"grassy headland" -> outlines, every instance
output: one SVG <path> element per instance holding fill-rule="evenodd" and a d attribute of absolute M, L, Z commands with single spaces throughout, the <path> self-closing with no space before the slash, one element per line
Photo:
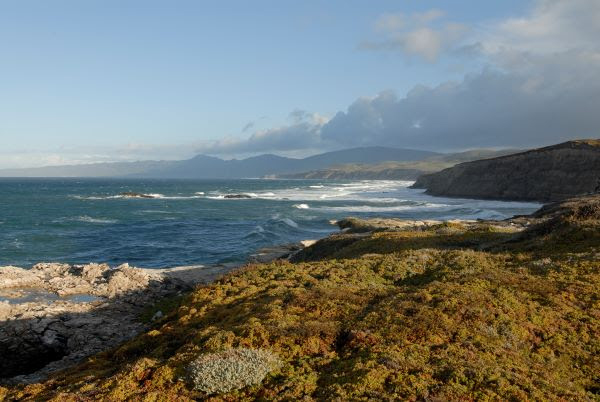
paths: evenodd
<path fill-rule="evenodd" d="M 56 375 L 43 383 L 0 388 L 0 399 L 103 400 L 251 400 L 255 399 L 420 400 L 489 400 L 600 400 L 600 196 L 591 196 L 548 207 L 531 216 L 517 218 L 510 222 L 447 223 L 421 226 L 394 227 L 357 220 L 345 222 L 350 232 L 326 238 L 297 256 L 294 262 L 277 262 L 247 266 L 162 308 L 166 314 L 152 330 L 109 352 L 97 355 L 78 367 Z M 260 384 L 209 396 L 189 384 L 189 363 L 200 356 L 231 350 L 263 350 L 276 356 L 280 363 Z"/>
<path fill-rule="evenodd" d="M 431 156 L 418 161 L 393 161 L 371 164 L 338 164 L 327 168 L 308 171 L 300 173 L 282 174 L 276 175 L 276 177 L 296 179 L 325 179 L 348 180 L 369 180 L 373 179 L 398 180 L 415 180 L 423 174 L 438 172 L 461 163 L 471 161 L 507 155 L 518 152 L 517 150 L 505 149 L 507 150 L 492 150 L 480 149 L 463 152 Z"/>

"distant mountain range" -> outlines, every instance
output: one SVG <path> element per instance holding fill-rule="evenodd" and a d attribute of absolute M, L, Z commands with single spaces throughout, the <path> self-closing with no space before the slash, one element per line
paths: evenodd
<path fill-rule="evenodd" d="M 220 178 L 254 178 L 296 173 L 349 163 L 374 164 L 390 161 L 414 162 L 442 155 L 438 153 L 428 151 L 382 147 L 362 147 L 320 154 L 301 159 L 284 157 L 268 154 L 242 159 L 223 160 L 219 158 L 203 155 L 199 155 L 191 159 L 178 161 L 152 161 L 124 162 L 72 165 L 19 169 L 6 169 L 0 170 L 0 177 L 124 177 L 147 178 L 195 178 L 199 179 Z"/>
<path fill-rule="evenodd" d="M 324 169 L 317 169 L 299 173 L 283 174 L 277 176 L 283 178 L 302 179 L 348 179 L 353 180 L 368 179 L 413 180 L 426 173 L 436 172 L 464 162 L 503 156 L 519 152 L 519 150 L 510 149 L 504 150 L 494 150 L 480 149 L 463 152 L 447 154 L 438 154 L 414 161 L 389 161 L 373 164 L 363 164 L 359 163 L 335 165 Z"/>
<path fill-rule="evenodd" d="M 447 154 L 419 150 L 382 147 L 362 147 L 324 153 L 300 159 L 267 154 L 241 159 L 224 160 L 219 158 L 205 155 L 198 155 L 190 159 L 178 161 L 147 161 L 103 163 L 0 170 L 0 177 L 108 177 L 131 178 L 171 178 L 194 179 L 268 178 L 320 179 L 382 179 L 413 180 L 425 173 L 436 172 L 463 162 L 501 156 L 518 152 L 518 150 L 489 150 L 483 149 Z"/>

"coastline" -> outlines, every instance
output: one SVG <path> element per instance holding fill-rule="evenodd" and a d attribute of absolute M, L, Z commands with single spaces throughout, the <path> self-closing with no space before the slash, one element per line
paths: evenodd
<path fill-rule="evenodd" d="M 181 298 L 199 286 L 211 284 L 220 278 L 252 264 L 267 264 L 276 260 L 299 261 L 315 259 L 332 239 L 335 243 L 341 236 L 351 243 L 380 230 L 425 230 L 445 222 L 438 220 L 410 220 L 394 218 L 373 218 L 369 219 L 348 218 L 329 222 L 340 229 L 317 240 L 306 240 L 291 244 L 280 244 L 261 248 L 250 254 L 244 263 L 184 266 L 160 269 L 131 267 L 127 264 L 112 267 L 107 264 L 89 264 L 39 263 L 28 269 L 9 266 L 0 267 L 0 320 L 6 323 L 0 330 L 0 355 L 11 357 L 0 368 L 0 383 L 13 384 L 39 382 L 55 372 L 74 366 L 87 357 L 107 350 L 134 337 L 147 330 L 164 316 L 162 304 L 169 304 L 168 300 Z M 449 220 L 448 223 L 472 225 L 476 220 Z M 493 221 L 503 226 L 502 221 Z"/>
<path fill-rule="evenodd" d="M 62 263 L 39 263 L 28 269 L 9 266 L 0 267 L 0 320 L 6 323 L 0 330 L 0 354 L 7 356 L 15 355 L 17 364 L 5 363 L 0 368 L 0 383 L 11 384 L 39 382 L 55 372 L 74 366 L 87 357 L 110 349 L 144 332 L 166 315 L 165 309 L 199 286 L 212 284 L 220 278 L 252 264 L 268 264 L 277 260 L 286 260 L 293 263 L 319 260 L 328 257 L 341 243 L 344 247 L 378 232 L 414 231 L 419 232 L 446 225 L 457 225 L 469 228 L 486 225 L 492 230 L 513 233 L 524 231 L 530 226 L 532 215 L 519 215 L 503 220 L 474 220 L 462 219 L 440 220 L 412 220 L 397 218 L 348 218 L 330 221 L 340 229 L 319 239 L 263 247 L 248 256 L 244 263 L 181 266 L 169 268 L 138 268 L 124 264 L 114 267 L 104 264 L 73 265 Z"/>
<path fill-rule="evenodd" d="M 317 240 L 307 240 L 292 244 L 281 244 L 262 248 L 251 254 L 244 263 L 183 266 L 161 269 L 132 267 L 127 264 L 112 267 L 107 264 L 91 264 L 39 263 L 28 269 L 11 266 L 0 267 L 0 320 L 4 324 L 0 329 L 0 354 L 4 358 L 0 368 L 0 383 L 10 384 L 27 383 L 41 381 L 54 372 L 71 367 L 91 355 L 107 350 L 140 334 L 163 317 L 162 305 L 166 301 L 183 297 L 197 286 L 210 284 L 222 276 L 254 263 L 268 263 L 278 259 L 288 258 Z"/>
<path fill-rule="evenodd" d="M 499 221 L 408 221 L 400 219 L 347 219 L 340 223 L 342 230 L 296 253 L 289 261 L 249 264 L 187 294 L 165 299 L 163 304 L 144 310 L 148 330 L 76 366 L 50 375 L 49 380 L 29 378 L 30 385 L 15 381 L 0 388 L 0 396 L 19 399 L 137 399 L 149 395 L 172 399 L 197 400 L 213 397 L 252 399 L 290 399 L 337 397 L 341 400 L 368 399 L 376 395 L 392 399 L 463 398 L 479 393 L 497 399 L 523 399 L 528 395 L 538 398 L 584 400 L 597 390 L 597 363 L 592 356 L 598 345 L 597 292 L 599 284 L 600 196 L 579 198 L 546 206 L 532 214 Z M 266 376 L 258 386 L 231 389 L 227 375 L 219 376 L 215 389 L 198 388 L 203 376 L 189 377 L 190 370 L 200 369 L 195 362 L 213 361 L 224 365 L 243 357 L 270 357 L 279 364 L 263 368 Z M 245 375 L 258 366 L 250 365 L 239 373 Z M 541 376 L 553 381 L 538 381 Z"/>

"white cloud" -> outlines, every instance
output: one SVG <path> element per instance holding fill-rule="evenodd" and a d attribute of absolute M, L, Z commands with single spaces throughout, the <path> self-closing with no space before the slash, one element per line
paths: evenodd
<path fill-rule="evenodd" d="M 492 25 L 486 29 L 481 29 L 471 37 L 472 47 L 498 65 L 511 70 L 520 69 L 555 68 L 566 63 L 563 55 L 570 54 L 573 59 L 570 64 L 579 63 L 583 57 L 592 60 L 600 58 L 600 0 L 537 0 L 529 15 L 517 18 L 510 18 Z"/>
<path fill-rule="evenodd" d="M 59 146 L 54 149 L 45 150 L 37 149 L 6 149 L 0 150 L 0 169 L 69 165 L 109 162 L 118 162 L 148 160 L 179 160 L 194 156 L 194 149 L 200 145 L 199 143 L 177 144 L 156 144 L 126 143 L 121 145 L 109 146 Z"/>
<path fill-rule="evenodd" d="M 499 48 L 508 47 L 514 50 L 520 50 L 529 52 L 544 53 L 559 52 L 574 49 L 598 49 L 600 45 L 598 38 L 600 38 L 600 2 L 596 0 L 539 0 L 529 16 L 509 19 L 500 23 L 491 38 L 488 38 L 486 46 Z"/>
<path fill-rule="evenodd" d="M 320 137 L 320 128 L 329 119 L 317 113 L 311 113 L 298 109 L 291 112 L 289 116 L 290 124 L 274 128 L 257 131 L 248 138 L 244 139 L 234 138 L 227 138 L 197 147 L 197 151 L 202 153 L 228 155 L 264 152 L 283 151 L 292 151 L 317 147 L 326 144 L 321 144 Z"/>
<path fill-rule="evenodd" d="M 460 82 L 448 82 L 434 87 L 418 86 L 401 98 L 391 91 L 385 91 L 375 96 L 361 97 L 330 119 L 321 115 L 300 110 L 291 113 L 287 124 L 272 128 L 257 130 L 247 138 L 230 138 L 215 142 L 165 146 L 135 144 L 109 149 L 78 149 L 45 153 L 0 153 L 0 166 L 19 166 L 68 163 L 83 161 L 147 159 L 180 159 L 191 156 L 194 151 L 225 155 L 273 152 L 301 153 L 310 150 L 372 145 L 425 148 L 438 150 L 480 147 L 527 147 L 548 144 L 574 138 L 600 137 L 600 22 L 600 0 L 538 0 L 528 15 L 485 24 L 468 30 L 462 25 L 444 21 L 444 13 L 436 9 L 418 14 L 385 14 L 375 22 L 375 29 L 383 40 L 362 44 L 365 48 L 393 50 L 434 62 L 444 51 L 463 45 L 463 56 L 471 54 L 483 58 L 487 67 L 478 72 L 469 74 Z M 245 131 L 256 130 L 258 119 L 255 127 L 248 126 Z"/>
<path fill-rule="evenodd" d="M 406 14 L 401 13 L 381 15 L 374 24 L 375 31 L 384 37 L 374 41 L 365 41 L 358 46 L 362 49 L 371 50 L 378 50 L 399 51 L 407 55 L 419 57 L 429 62 L 435 62 L 443 51 L 450 48 L 458 43 L 466 31 L 466 26 L 452 22 L 439 23 L 440 19 L 444 17 L 445 13 L 437 9 L 432 9 L 422 13 Z"/>
<path fill-rule="evenodd" d="M 384 13 L 377 19 L 374 25 L 376 30 L 380 32 L 397 32 L 403 29 L 412 27 L 413 26 L 419 26 L 428 24 L 443 17 L 445 14 L 442 10 L 436 9 L 432 9 L 421 13 L 414 13 L 409 15 L 402 13 Z"/>
<path fill-rule="evenodd" d="M 472 54 L 483 56 L 488 66 L 479 72 L 468 74 L 461 82 L 447 82 L 435 87 L 417 86 L 404 97 L 400 98 L 390 90 L 373 97 L 361 97 L 330 120 L 306 122 L 301 112 L 299 121 L 288 126 L 259 132 L 246 141 L 242 140 L 216 149 L 243 150 L 315 148 L 324 145 L 337 148 L 367 145 L 383 145 L 403 147 L 416 147 L 441 150 L 480 147 L 529 147 L 553 143 L 569 139 L 600 136 L 600 51 L 600 2 L 596 0 L 538 0 L 528 15 L 487 24 L 485 29 L 473 29 L 466 37 L 464 25 L 443 23 L 443 12 L 434 10 L 419 14 L 385 14 L 375 22 L 376 31 L 385 36 L 384 42 L 362 44 L 369 48 L 397 50 L 433 61 L 445 50 L 459 43 Z"/>

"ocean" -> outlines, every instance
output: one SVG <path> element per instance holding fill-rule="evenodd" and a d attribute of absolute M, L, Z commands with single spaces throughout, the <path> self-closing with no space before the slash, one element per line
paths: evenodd
<path fill-rule="evenodd" d="M 409 187 L 412 182 L 363 180 L 355 181 L 331 180 L 179 180 L 129 179 L 20 179 L 0 179 L 0 266 L 10 265 L 28 267 L 39 262 L 56 262 L 79 263 L 100 262 L 115 265 L 124 263 L 147 268 L 160 268 L 190 265 L 242 262 L 253 252 L 262 247 L 324 237 L 337 229 L 330 221 L 349 216 L 368 217 L 393 217 L 409 219 L 503 219 L 518 214 L 528 214 L 541 206 L 534 203 L 486 201 L 432 197 Z M 133 198 L 121 194 L 127 192 L 145 194 L 151 198 Z M 249 198 L 227 198 L 232 195 L 242 195 Z"/>

